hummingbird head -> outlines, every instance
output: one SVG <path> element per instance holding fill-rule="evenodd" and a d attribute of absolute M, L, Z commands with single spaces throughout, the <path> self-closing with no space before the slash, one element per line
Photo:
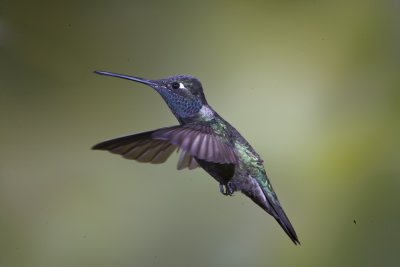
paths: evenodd
<path fill-rule="evenodd" d="M 202 107 L 207 104 L 200 81 L 194 77 L 189 75 L 177 75 L 157 80 L 149 80 L 141 78 L 125 75 L 101 71 L 95 71 L 97 74 L 121 78 L 145 84 L 156 90 L 163 98 L 171 110 L 178 119 L 192 117 L 199 113 Z"/>

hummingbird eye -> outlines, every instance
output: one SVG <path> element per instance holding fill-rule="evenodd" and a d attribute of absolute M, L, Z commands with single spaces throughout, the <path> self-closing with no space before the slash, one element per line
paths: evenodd
<path fill-rule="evenodd" d="M 180 88 L 180 84 L 177 82 L 173 82 L 171 85 L 171 86 L 173 89 L 177 89 Z"/>

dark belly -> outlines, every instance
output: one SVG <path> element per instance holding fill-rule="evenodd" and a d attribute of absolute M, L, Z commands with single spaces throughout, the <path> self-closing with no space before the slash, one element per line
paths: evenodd
<path fill-rule="evenodd" d="M 199 165 L 208 173 L 220 183 L 225 185 L 230 181 L 234 174 L 235 170 L 235 165 L 233 164 L 221 164 L 217 163 L 209 162 L 195 158 Z"/>

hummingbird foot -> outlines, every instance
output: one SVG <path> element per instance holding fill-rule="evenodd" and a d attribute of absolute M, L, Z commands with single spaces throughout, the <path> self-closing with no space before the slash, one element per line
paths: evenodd
<path fill-rule="evenodd" d="M 219 187 L 221 193 L 226 196 L 232 196 L 234 192 L 234 188 L 233 190 L 231 183 L 229 181 L 228 183 L 224 185 L 225 184 L 220 184 Z"/>

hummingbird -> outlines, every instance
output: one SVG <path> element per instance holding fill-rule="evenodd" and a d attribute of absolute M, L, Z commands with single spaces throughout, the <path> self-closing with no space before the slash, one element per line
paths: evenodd
<path fill-rule="evenodd" d="M 177 125 L 108 140 L 97 144 L 91 149 L 98 150 L 104 150 L 121 155 L 125 158 L 143 162 L 157 164 L 164 163 L 171 154 L 176 150 L 180 152 L 177 166 L 178 170 L 201 167 L 219 183 L 219 190 L 224 195 L 231 196 L 235 191 L 240 191 L 273 217 L 291 239 L 294 244 L 300 244 L 296 233 L 280 203 L 263 166 L 263 161 L 259 155 L 238 131 L 218 114 L 208 103 L 205 97 L 201 82 L 195 77 L 188 75 L 177 75 L 156 80 L 151 80 L 120 74 L 104 71 L 95 71 L 96 74 L 120 78 L 144 84 L 154 89 L 164 100 L 178 121 Z"/>

